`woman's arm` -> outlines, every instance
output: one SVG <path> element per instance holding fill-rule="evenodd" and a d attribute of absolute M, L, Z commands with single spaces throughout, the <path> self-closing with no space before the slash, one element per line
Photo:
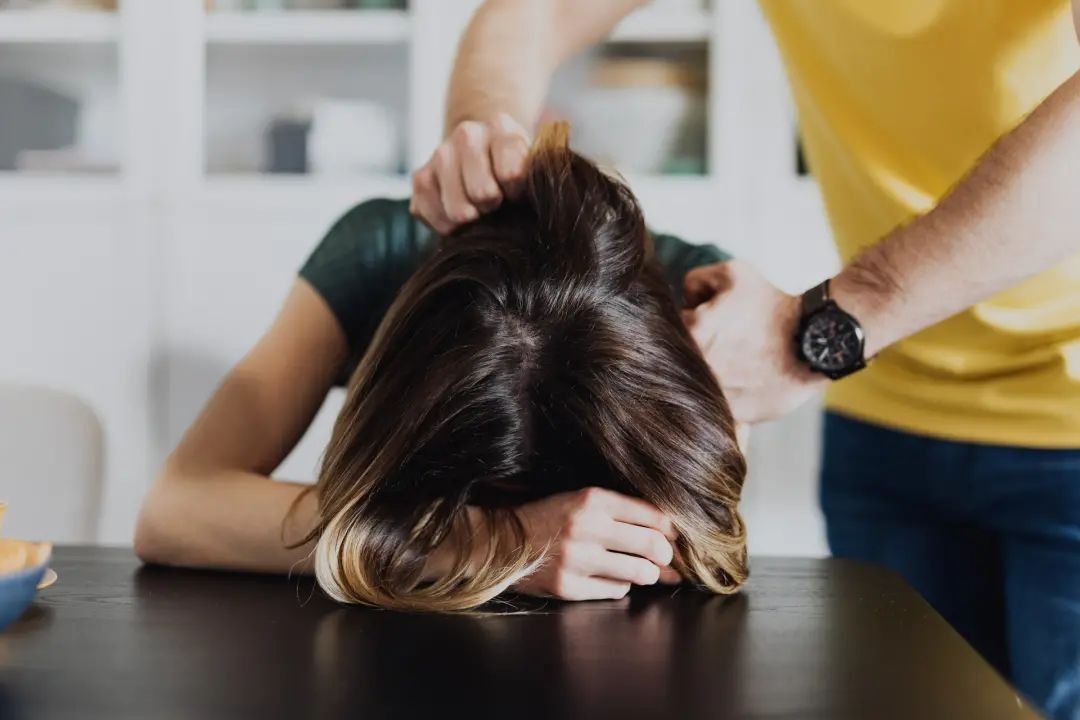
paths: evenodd
<path fill-rule="evenodd" d="M 297 280 L 272 328 L 228 375 L 173 453 L 145 499 L 136 529 L 135 551 L 143 561 L 174 565 L 276 572 L 285 572 L 294 568 L 306 571 L 310 545 L 286 550 L 285 544 L 303 537 L 314 524 L 318 502 L 315 493 L 305 495 L 291 515 L 287 513 L 306 485 L 273 481 L 268 477 L 298 442 L 325 398 L 348 353 L 345 336 L 326 303 L 306 281 Z"/>
<path fill-rule="evenodd" d="M 270 572 L 311 572 L 311 544 L 289 549 L 284 546 L 305 536 L 317 522 L 318 500 L 315 492 L 303 493 L 307 485 L 270 480 L 269 475 L 299 441 L 324 399 L 347 355 L 347 341 L 330 308 L 303 278 L 296 283 L 275 323 L 257 345 L 229 374 L 166 463 L 143 504 L 136 530 L 135 551 L 143 561 L 170 565 Z M 522 506 L 518 511 L 529 543 L 549 548 L 547 563 L 518 587 L 520 591 L 572 599 L 621 596 L 631 583 L 678 582 L 678 574 L 671 568 L 673 531 L 670 521 L 645 501 L 593 488 L 555 496 Z M 447 571 L 461 538 L 452 537 L 432 553 L 425 574 L 431 580 Z M 484 536 L 482 513 L 469 509 L 474 536 Z M 476 544 L 477 562 L 486 548 Z"/>

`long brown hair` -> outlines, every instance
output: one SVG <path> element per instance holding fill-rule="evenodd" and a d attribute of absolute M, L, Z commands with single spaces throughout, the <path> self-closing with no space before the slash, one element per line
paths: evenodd
<path fill-rule="evenodd" d="M 513 507 L 544 495 L 594 485 L 645 498 L 671 517 L 679 534 L 677 546 L 683 576 L 716 593 L 734 593 L 747 577 L 744 525 L 736 509 L 746 465 L 735 439 L 732 418 L 717 382 L 685 328 L 658 263 L 639 207 L 629 188 L 568 148 L 568 126 L 547 126 L 533 149 L 524 195 L 447 237 L 400 291 L 351 380 L 346 402 L 337 420 L 318 480 L 320 519 L 309 539 L 317 538 L 316 573 L 320 586 L 335 599 L 401 609 L 452 611 L 473 608 L 497 596 L 543 561 L 544 548 L 528 547 Z M 428 554 L 452 533 L 460 542 L 451 571 L 432 583 L 421 582 Z M 471 537 L 465 506 L 482 508 L 488 537 Z M 479 567 L 469 567 L 474 547 L 487 549 Z"/>

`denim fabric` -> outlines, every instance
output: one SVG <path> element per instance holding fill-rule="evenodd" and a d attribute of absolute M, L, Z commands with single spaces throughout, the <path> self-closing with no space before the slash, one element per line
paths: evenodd
<path fill-rule="evenodd" d="M 967 640 L 1016 685 L 1024 695 L 1055 719 L 1080 720 L 1080 449 L 1048 450 L 954 442 L 895 431 L 830 413 L 825 417 L 821 499 L 832 554 L 878 563 L 896 570 L 936 608 Z"/>

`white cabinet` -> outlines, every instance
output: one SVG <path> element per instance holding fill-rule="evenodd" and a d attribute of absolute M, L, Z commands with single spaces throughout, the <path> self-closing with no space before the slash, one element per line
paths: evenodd
<path fill-rule="evenodd" d="M 80 98 L 77 142 L 100 172 L 0 173 L 0 289 L 0 379 L 29 381 L 70 389 L 91 404 L 104 422 L 107 439 L 107 504 L 101 541 L 128 542 L 140 496 L 164 456 L 225 372 L 269 324 L 298 267 L 334 217 L 363 198 L 409 193 L 408 171 L 424 161 L 442 134 L 444 92 L 460 32 L 478 3 L 474 0 L 412 0 L 407 10 L 206 11 L 203 0 L 121 0 L 118 12 L 0 11 L 0 64 L 5 74 L 54 85 Z M 759 264 L 779 283 L 793 290 L 821 278 L 835 264 L 814 184 L 795 176 L 795 126 L 779 61 L 755 3 L 716 0 L 710 10 L 699 2 L 666 2 L 647 7 L 619 25 L 612 40 L 619 52 L 694 56 L 706 80 L 703 175 L 630 174 L 652 226 L 699 242 L 715 242 Z M 761 432 L 746 504 L 752 547 L 778 552 L 821 552 L 822 546 L 812 499 L 816 413 L 809 412 Z M 287 143 L 291 119 L 310 117 L 313 107 L 338 118 L 365 117 L 364 103 L 386 108 L 398 146 L 396 167 L 362 152 L 351 161 L 378 169 L 347 173 L 271 174 L 264 171 L 289 155 L 269 151 L 273 123 Z M 282 478 L 311 478 L 340 398 L 332 396 L 308 438 L 280 471 Z M 589 87 L 564 88 L 562 75 L 552 93 L 581 98 Z"/>

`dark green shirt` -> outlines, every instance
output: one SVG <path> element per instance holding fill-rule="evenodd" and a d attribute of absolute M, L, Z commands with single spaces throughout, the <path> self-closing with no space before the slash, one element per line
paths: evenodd
<path fill-rule="evenodd" d="M 344 383 L 352 373 L 399 289 L 410 277 L 434 246 L 437 236 L 410 215 L 407 200 L 374 199 L 360 204 L 350 210 L 332 226 L 300 271 L 300 276 L 309 282 L 328 304 L 346 335 L 350 350 L 350 358 L 340 382 Z M 653 233 L 654 253 L 665 269 L 677 302 L 681 302 L 683 278 L 692 268 L 725 260 L 730 257 L 714 246 L 692 245 L 672 236 Z"/>

